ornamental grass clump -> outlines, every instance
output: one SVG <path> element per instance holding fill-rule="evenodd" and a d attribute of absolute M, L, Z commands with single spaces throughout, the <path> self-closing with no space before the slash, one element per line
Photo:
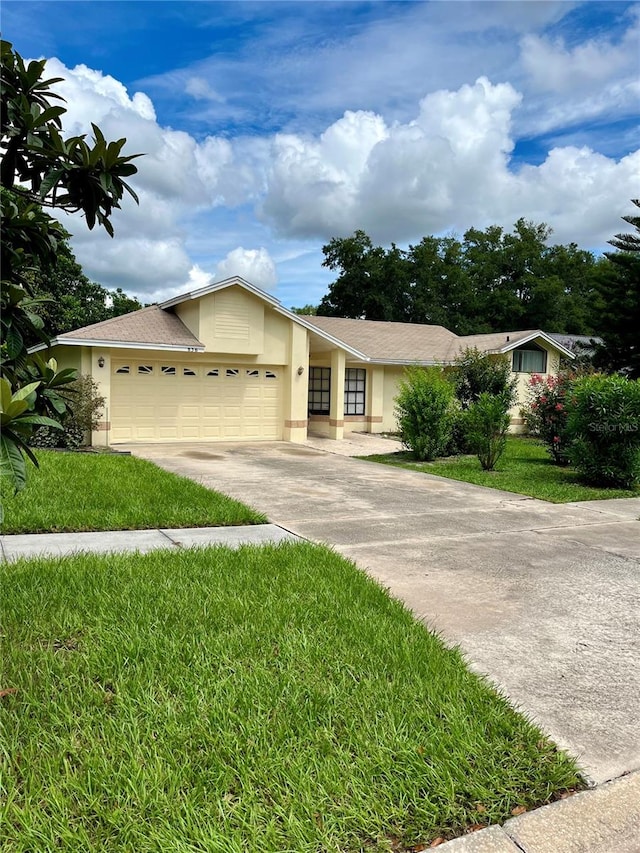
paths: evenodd
<path fill-rule="evenodd" d="M 531 399 L 522 414 L 530 433 L 538 437 L 544 445 L 556 464 L 565 465 L 569 464 L 569 448 L 571 439 L 568 429 L 568 418 L 571 405 L 571 390 L 574 379 L 568 374 L 543 377 L 535 373 L 529 382 Z"/>
<path fill-rule="evenodd" d="M 443 454 L 450 442 L 454 416 L 454 395 L 452 386 L 445 378 L 439 368 L 425 368 L 413 366 L 406 369 L 404 378 L 400 384 L 400 391 L 395 399 L 396 405 L 395 411 L 403 445 L 412 452 L 418 461 L 430 461 Z"/>
<path fill-rule="evenodd" d="M 572 463 L 585 481 L 598 486 L 632 488 L 640 482 L 640 382 L 618 375 L 596 375 L 584 377 L 573 384 L 571 406 L 568 421 L 568 430 L 571 440 L 569 454 Z"/>

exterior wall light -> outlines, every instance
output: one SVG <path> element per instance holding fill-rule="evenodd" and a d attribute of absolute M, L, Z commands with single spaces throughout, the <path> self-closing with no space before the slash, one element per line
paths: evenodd
<path fill-rule="evenodd" d="M 297 373 L 299 376 L 303 374 L 304 370 L 304 368 L 303 366 L 299 366 L 297 370 Z"/>
<path fill-rule="evenodd" d="M 97 363 L 99 368 L 103 368 L 105 363 L 105 360 L 103 356 L 100 356 L 98 359 Z"/>

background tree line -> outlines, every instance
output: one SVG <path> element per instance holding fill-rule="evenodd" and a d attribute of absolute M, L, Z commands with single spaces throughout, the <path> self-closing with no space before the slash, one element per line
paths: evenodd
<path fill-rule="evenodd" d="M 322 315 L 442 325 L 460 335 L 535 328 L 561 333 L 590 335 L 598 332 L 600 280 L 612 278 L 608 262 L 572 243 L 568 245 L 547 245 L 552 230 L 545 224 L 535 224 L 520 218 L 510 234 L 496 224 L 483 230 L 471 228 L 461 238 L 427 236 L 404 251 L 393 244 L 388 248 L 374 245 L 366 233 L 357 230 L 352 237 L 333 239 L 323 247 L 324 265 L 338 275 L 316 309 Z"/>

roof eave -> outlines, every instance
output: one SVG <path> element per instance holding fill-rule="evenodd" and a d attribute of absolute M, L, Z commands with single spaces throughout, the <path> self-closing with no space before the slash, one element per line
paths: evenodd
<path fill-rule="evenodd" d="M 490 352 L 505 354 L 522 345 L 530 342 L 540 337 L 551 346 L 559 351 L 564 355 L 573 359 L 576 357 L 571 351 L 542 331 L 538 330 L 530 335 L 508 343 L 500 349 L 487 350 L 488 354 Z"/>
<path fill-rule="evenodd" d="M 56 346 L 82 346 L 124 349 L 154 350 L 184 352 L 205 352 L 205 346 L 199 342 L 193 345 L 121 341 L 113 341 L 102 339 L 53 338 L 49 345 L 42 343 L 28 349 L 30 354 Z"/>

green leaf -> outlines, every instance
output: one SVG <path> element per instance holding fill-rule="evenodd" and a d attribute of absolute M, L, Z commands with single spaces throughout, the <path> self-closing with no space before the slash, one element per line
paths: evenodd
<path fill-rule="evenodd" d="M 25 400 L 41 385 L 40 381 L 36 381 L 24 386 L 13 393 L 12 397 L 13 401 Z"/>
<path fill-rule="evenodd" d="M 26 467 L 24 458 L 17 444 L 5 432 L 0 437 L 0 476 L 6 476 L 10 481 L 16 494 L 22 490 L 26 484 Z"/>

